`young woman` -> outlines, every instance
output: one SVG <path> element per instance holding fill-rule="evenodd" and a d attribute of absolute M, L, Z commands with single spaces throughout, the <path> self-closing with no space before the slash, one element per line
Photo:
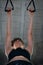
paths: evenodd
<path fill-rule="evenodd" d="M 32 40 L 32 28 L 33 14 L 35 13 L 31 12 L 28 11 L 28 13 L 30 17 L 30 23 L 28 33 L 28 44 L 26 49 L 24 43 L 21 39 L 22 38 L 14 38 L 11 42 L 11 10 L 7 12 L 8 19 L 7 24 L 7 31 L 6 38 L 5 49 L 5 53 L 8 58 L 8 64 L 6 65 L 32 65 L 30 61 L 30 57 L 32 54 L 32 47 L 33 49 L 32 45 L 33 47 Z"/>

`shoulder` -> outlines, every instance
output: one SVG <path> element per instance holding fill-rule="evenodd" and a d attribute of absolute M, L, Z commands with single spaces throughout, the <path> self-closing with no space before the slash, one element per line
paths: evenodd
<path fill-rule="evenodd" d="M 7 53 L 5 50 L 5 56 L 6 54 L 7 58 L 10 53 L 11 51 L 12 53 L 13 48 L 9 48 L 11 49 L 7 50 Z"/>
<path fill-rule="evenodd" d="M 28 52 L 31 56 L 32 54 L 32 53 L 28 47 L 26 48 L 25 48 Z"/>

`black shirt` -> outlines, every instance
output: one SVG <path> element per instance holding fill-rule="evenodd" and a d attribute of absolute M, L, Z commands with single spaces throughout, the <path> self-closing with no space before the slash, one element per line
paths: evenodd
<path fill-rule="evenodd" d="M 10 61 L 13 57 L 18 56 L 23 56 L 27 58 L 29 61 L 30 59 L 30 54 L 27 50 L 19 48 L 15 49 L 11 49 L 13 50 L 9 53 L 8 57 L 8 61 Z"/>

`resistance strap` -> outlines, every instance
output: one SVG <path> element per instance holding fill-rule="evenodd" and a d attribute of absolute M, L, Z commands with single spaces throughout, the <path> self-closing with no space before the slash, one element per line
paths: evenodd
<path fill-rule="evenodd" d="M 13 4 L 11 0 L 7 0 L 5 8 L 5 12 L 9 12 L 10 10 L 14 10 L 14 8 Z M 13 9 L 7 9 L 7 6 L 9 1 L 10 1 L 12 8 Z"/>
<path fill-rule="evenodd" d="M 36 10 L 34 0 L 31 0 L 28 5 L 27 7 L 27 11 L 28 10 L 31 12 L 35 12 Z M 30 10 L 28 9 L 32 2 L 33 4 L 34 10 Z"/>

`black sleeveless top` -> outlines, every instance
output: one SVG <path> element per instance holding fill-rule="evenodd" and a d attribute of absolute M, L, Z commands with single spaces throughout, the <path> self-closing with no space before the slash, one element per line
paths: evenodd
<path fill-rule="evenodd" d="M 8 61 L 10 61 L 13 57 L 18 56 L 23 56 L 27 58 L 29 61 L 30 59 L 30 54 L 27 50 L 19 48 L 15 49 L 14 49 L 9 53 L 8 57 Z"/>

